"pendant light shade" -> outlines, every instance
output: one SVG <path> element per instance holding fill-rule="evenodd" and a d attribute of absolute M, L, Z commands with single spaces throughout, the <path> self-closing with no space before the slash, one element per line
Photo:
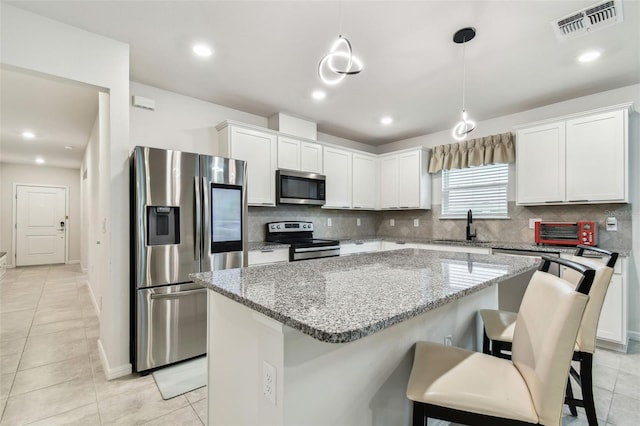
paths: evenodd
<path fill-rule="evenodd" d="M 325 84 L 332 85 L 339 83 L 348 75 L 354 75 L 359 73 L 363 70 L 363 65 L 360 59 L 353 55 L 351 44 L 348 39 L 340 35 L 331 47 L 329 53 L 322 58 L 319 64 L 318 71 L 319 77 Z"/>
<path fill-rule="evenodd" d="M 460 141 L 464 140 L 470 132 L 474 130 L 476 125 L 474 121 L 468 118 L 468 115 L 465 108 L 465 79 L 466 75 L 465 48 L 466 43 L 474 38 L 476 34 L 475 28 L 468 27 L 459 30 L 454 34 L 453 41 L 456 43 L 463 45 L 463 68 L 462 91 L 462 107 L 461 120 L 454 127 L 452 131 L 452 135 L 455 140 Z"/>

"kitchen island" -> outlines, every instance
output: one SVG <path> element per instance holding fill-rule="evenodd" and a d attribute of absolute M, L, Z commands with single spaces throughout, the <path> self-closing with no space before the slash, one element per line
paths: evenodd
<path fill-rule="evenodd" d="M 208 288 L 208 379 L 209 425 L 410 425 L 411 411 L 404 392 L 411 367 L 413 344 L 420 339 L 442 342 L 449 337 L 456 346 L 477 349 L 481 335 L 476 313 L 481 308 L 497 308 L 497 282 L 531 270 L 538 264 L 531 258 L 439 252 L 415 249 L 393 251 L 193 274 L 194 281 Z"/>

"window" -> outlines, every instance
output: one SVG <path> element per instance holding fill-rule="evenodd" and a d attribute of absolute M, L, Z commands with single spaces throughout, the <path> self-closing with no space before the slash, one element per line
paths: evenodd
<path fill-rule="evenodd" d="M 508 172 L 508 164 L 502 164 L 490 165 L 458 169 L 442 170 L 442 217 L 449 218 L 464 218 L 470 208 L 473 212 L 474 218 L 507 218 L 508 211 L 507 206 Z"/>

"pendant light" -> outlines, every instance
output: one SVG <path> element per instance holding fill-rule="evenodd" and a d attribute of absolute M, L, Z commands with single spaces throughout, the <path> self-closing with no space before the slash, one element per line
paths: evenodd
<path fill-rule="evenodd" d="M 453 40 L 456 43 L 463 45 L 463 68 L 462 91 L 462 108 L 461 121 L 454 126 L 452 133 L 454 139 L 460 141 L 464 140 L 470 132 L 474 130 L 476 125 L 473 120 L 469 119 L 465 107 L 465 76 L 466 72 L 465 53 L 465 47 L 466 43 L 474 38 L 476 34 L 475 28 L 469 27 L 458 30 L 454 35 Z"/>
<path fill-rule="evenodd" d="M 360 59 L 353 55 L 351 43 L 346 37 L 339 35 L 337 40 L 333 44 L 330 49 L 328 54 L 323 57 L 320 62 L 318 68 L 318 75 L 323 82 L 328 85 L 334 85 L 342 81 L 346 76 L 360 73 L 363 69 L 363 65 Z M 341 1 L 339 4 L 339 28 L 341 25 Z"/>

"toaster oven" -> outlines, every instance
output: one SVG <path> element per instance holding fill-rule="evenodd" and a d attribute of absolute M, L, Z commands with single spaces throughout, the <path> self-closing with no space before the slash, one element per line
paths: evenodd
<path fill-rule="evenodd" d="M 596 237 L 597 232 L 596 223 L 592 221 L 579 221 L 575 222 L 535 222 L 535 241 L 538 245 L 542 244 L 551 245 L 560 245 L 575 246 L 579 245 L 596 246 L 597 242 Z"/>

